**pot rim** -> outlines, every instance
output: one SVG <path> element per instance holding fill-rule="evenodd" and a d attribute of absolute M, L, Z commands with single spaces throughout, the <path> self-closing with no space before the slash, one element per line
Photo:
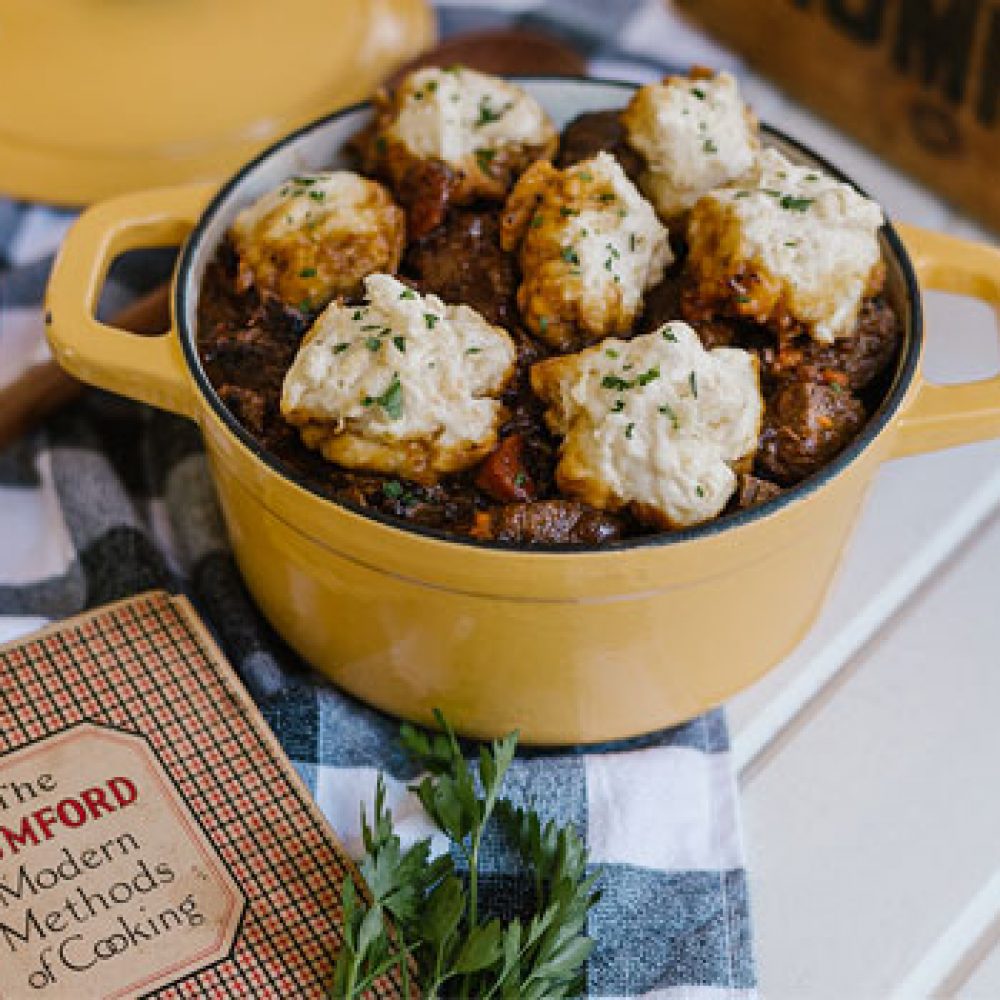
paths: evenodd
<path fill-rule="evenodd" d="M 301 138 L 372 105 L 370 100 L 353 104 L 312 121 L 279 139 L 244 164 L 222 184 L 207 204 L 180 251 L 172 294 L 172 309 L 185 362 L 196 387 L 230 435 L 273 473 L 328 504 L 407 535 L 461 547 L 527 555 L 568 554 L 584 556 L 676 545 L 708 538 L 779 514 L 822 489 L 866 451 L 892 422 L 902 406 L 918 367 L 924 336 L 922 305 L 918 281 L 908 254 L 890 219 L 886 218 L 880 233 L 903 277 L 906 302 L 910 309 L 909 323 L 904 325 L 904 350 L 885 396 L 858 436 L 842 452 L 820 470 L 764 504 L 719 517 L 691 528 L 634 537 L 590 547 L 568 544 L 527 547 L 508 542 L 476 539 L 425 526 L 415 525 L 347 501 L 326 496 L 260 445 L 229 411 L 206 376 L 198 353 L 193 329 L 187 323 L 188 290 L 192 270 L 204 251 L 202 244 L 208 226 L 236 189 L 258 166 Z M 868 197 L 867 192 L 849 176 L 805 144 L 763 121 L 761 131 L 808 157 L 828 173 Z M 577 86 L 594 84 L 633 92 L 641 85 L 624 80 L 574 75 L 532 74 L 507 77 L 518 82 L 561 82 Z"/>

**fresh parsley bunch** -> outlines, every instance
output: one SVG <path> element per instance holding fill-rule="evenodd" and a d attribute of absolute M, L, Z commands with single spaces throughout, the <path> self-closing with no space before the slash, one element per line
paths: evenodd
<path fill-rule="evenodd" d="M 337 956 L 330 996 L 339 1000 L 350 1000 L 363 994 L 379 978 L 396 968 L 406 997 L 416 988 L 426 999 L 459 997 L 480 1000 L 546 1000 L 574 996 L 582 993 L 584 964 L 594 945 L 584 932 L 587 912 L 600 896 L 594 889 L 595 875 L 586 875 L 587 853 L 573 826 L 558 827 L 553 820 L 543 824 L 536 812 L 515 808 L 498 794 L 518 743 L 516 731 L 480 749 L 477 780 L 445 718 L 435 712 L 443 733 L 430 735 L 405 724 L 401 731 L 402 745 L 428 774 L 414 789 L 429 816 L 467 863 L 468 874 L 460 877 L 449 854 L 431 859 L 429 838 L 403 851 L 385 803 L 385 784 L 379 775 L 371 826 L 362 807 L 361 823 L 366 856 L 359 866 L 370 894 L 362 895 L 349 876 L 342 889 L 344 945 Z M 478 906 L 478 863 L 484 832 L 494 816 L 503 824 L 523 860 L 531 867 L 535 884 L 535 904 L 532 914 L 505 922 L 495 918 L 481 922 Z"/>

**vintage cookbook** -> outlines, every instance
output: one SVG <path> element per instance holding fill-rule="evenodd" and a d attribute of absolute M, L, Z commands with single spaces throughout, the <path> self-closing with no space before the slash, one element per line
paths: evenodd
<path fill-rule="evenodd" d="M 0 649 L 0 1000 L 20 998 L 203 997 L 324 997 L 339 943 L 340 887 L 352 865 L 252 702 L 185 599 L 156 591 L 73 619 Z"/>

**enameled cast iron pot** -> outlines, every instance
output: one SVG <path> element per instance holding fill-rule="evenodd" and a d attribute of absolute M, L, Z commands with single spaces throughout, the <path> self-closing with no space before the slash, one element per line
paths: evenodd
<path fill-rule="evenodd" d="M 238 211 L 291 174 L 341 163 L 341 147 L 370 117 L 365 105 L 325 118 L 276 144 L 221 187 L 189 186 L 126 196 L 89 209 L 69 232 L 53 273 L 48 295 L 50 345 L 62 366 L 85 381 L 190 417 L 199 422 L 235 556 L 251 592 L 267 618 L 294 648 L 343 688 L 389 712 L 426 723 L 437 705 L 463 734 L 487 737 L 519 726 L 525 741 L 548 744 L 597 741 L 637 734 L 684 720 L 717 704 L 760 677 L 794 647 L 814 621 L 875 471 L 888 459 L 1000 435 L 1000 376 L 961 386 L 931 386 L 919 375 L 923 338 L 920 286 L 964 293 L 1000 306 L 1000 251 L 907 227 L 886 227 L 882 238 L 891 300 L 905 325 L 905 340 L 895 377 L 884 403 L 855 442 L 826 468 L 762 509 L 751 509 L 684 532 L 628 540 L 593 551 L 526 551 L 412 528 L 324 499 L 287 473 L 236 423 L 210 385 L 199 362 L 194 334 L 203 271 Z M 143 338 L 100 324 L 92 317 L 107 270 L 116 256 L 130 249 L 184 244 L 173 287 L 173 330 L 158 339 Z M 632 85 L 588 80 L 534 78 L 521 81 L 561 126 L 578 113 L 626 104 Z M 798 160 L 827 164 L 770 129 L 767 140 Z"/>

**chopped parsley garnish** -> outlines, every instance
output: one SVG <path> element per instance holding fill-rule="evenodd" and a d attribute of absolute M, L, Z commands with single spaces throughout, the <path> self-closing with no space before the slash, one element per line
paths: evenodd
<path fill-rule="evenodd" d="M 612 359 L 618 359 L 620 355 L 618 351 L 610 348 L 605 351 L 606 356 Z"/>
<path fill-rule="evenodd" d="M 496 150 L 485 148 L 480 148 L 475 151 L 476 162 L 481 172 L 488 175 L 491 171 L 492 164 L 497 154 Z"/>
<path fill-rule="evenodd" d="M 382 487 L 383 493 L 388 497 L 392 499 L 398 499 L 402 497 L 405 489 L 401 483 L 395 480 L 384 481 Z"/>
<path fill-rule="evenodd" d="M 696 87 L 691 89 L 691 94 L 703 102 L 706 98 L 706 93 L 701 89 Z"/>
<path fill-rule="evenodd" d="M 703 152 L 713 154 L 718 152 L 718 148 L 715 142 L 711 139 L 706 139 L 703 144 Z"/>
<path fill-rule="evenodd" d="M 405 353 L 406 349 L 406 338 L 400 335 L 392 338 L 394 345 L 399 352 Z"/>
<path fill-rule="evenodd" d="M 596 199 L 603 203 L 610 203 L 617 200 L 617 195 L 612 192 L 601 192 Z"/>
<path fill-rule="evenodd" d="M 780 203 L 781 208 L 786 210 L 804 212 L 814 203 L 815 198 L 805 198 L 795 197 L 791 195 L 786 195 L 781 198 Z"/>
<path fill-rule="evenodd" d="M 376 323 L 374 324 L 370 324 L 362 325 L 360 328 L 362 332 L 366 332 L 370 331 L 381 330 L 382 328 L 381 324 Z"/>
<path fill-rule="evenodd" d="M 768 188 L 761 188 L 762 193 L 766 194 L 772 197 L 778 198 L 782 198 L 782 194 L 779 190 Z"/>
<path fill-rule="evenodd" d="M 382 341 L 377 337 L 368 337 L 365 341 L 365 345 L 369 351 L 374 352 L 378 352 L 382 345 Z"/>
<path fill-rule="evenodd" d="M 635 382 L 623 378 L 619 376 L 609 374 L 603 377 L 601 383 L 602 388 L 609 389 L 616 391 L 625 391 L 633 388 Z"/>
<path fill-rule="evenodd" d="M 360 321 L 363 317 L 363 310 L 359 309 L 354 312 L 352 316 L 352 321 Z"/>
<path fill-rule="evenodd" d="M 544 334 L 548 328 L 549 322 L 549 317 L 545 316 L 540 316 L 538 322 L 538 328 L 540 333 Z"/>
<path fill-rule="evenodd" d="M 675 430 L 680 426 L 678 418 L 675 412 L 669 404 L 663 404 L 658 407 L 658 412 L 667 416 L 668 416 L 672 423 Z"/>
<path fill-rule="evenodd" d="M 660 378 L 660 371 L 659 366 L 655 366 L 640 374 L 637 378 L 637 383 L 640 387 L 644 386 L 657 379 Z"/>
<path fill-rule="evenodd" d="M 737 303 L 744 304 L 750 303 L 752 301 L 750 296 L 743 294 L 735 296 L 735 300 Z"/>
<path fill-rule="evenodd" d="M 615 401 L 611 411 L 617 413 L 623 411 L 625 407 L 625 403 L 623 399 L 620 398 Z"/>
<path fill-rule="evenodd" d="M 805 176 L 804 180 L 809 181 L 818 181 L 820 178 L 818 174 L 814 173 L 810 173 Z"/>
<path fill-rule="evenodd" d="M 477 346 L 473 346 L 466 349 L 466 355 L 472 355 L 482 353 L 482 348 Z"/>
<path fill-rule="evenodd" d="M 662 331 L 662 336 L 666 341 L 675 343 L 678 342 L 676 336 L 673 331 L 671 326 L 667 325 Z"/>
<path fill-rule="evenodd" d="M 696 372 L 692 370 L 689 375 L 689 382 L 693 396 L 697 399 L 698 397 L 698 389 Z"/>
<path fill-rule="evenodd" d="M 632 233 L 629 238 L 629 243 L 630 251 L 635 252 L 637 248 L 637 239 L 636 234 Z"/>
<path fill-rule="evenodd" d="M 344 343 L 338 343 L 333 348 L 333 353 L 336 355 L 340 354 L 349 349 L 350 344 Z"/>
<path fill-rule="evenodd" d="M 366 407 L 377 404 L 382 408 L 390 419 L 397 420 L 402 416 L 403 408 L 403 394 L 398 372 L 394 372 L 393 377 L 387 389 L 378 397 L 365 396 L 362 401 L 362 405 Z"/>
<path fill-rule="evenodd" d="M 627 424 L 625 431 L 625 437 L 628 439 L 632 439 L 635 426 L 633 422 Z"/>
<path fill-rule="evenodd" d="M 540 214 L 536 214 L 531 220 L 530 224 L 531 228 L 540 228 L 544 223 L 544 217 Z"/>
<path fill-rule="evenodd" d="M 479 117 L 473 124 L 473 128 L 479 128 L 492 123 L 498 122 L 513 105 L 509 102 L 498 109 L 493 108 L 491 102 L 491 97 L 484 94 L 479 103 L 478 109 Z"/>
<path fill-rule="evenodd" d="M 749 197 L 751 192 L 748 190 L 739 190 L 735 193 L 734 198 L 739 199 Z"/>
<path fill-rule="evenodd" d="M 515 475 L 513 482 L 515 486 L 519 488 L 524 486 L 527 482 L 527 478 L 526 474 L 522 470 Z"/>
<path fill-rule="evenodd" d="M 320 190 L 310 190 L 309 193 L 309 197 L 315 201 L 321 202 L 325 200 L 326 195 L 324 191 Z"/>
<path fill-rule="evenodd" d="M 788 240 L 783 244 L 787 247 L 796 247 L 800 245 L 800 240 Z"/>
<path fill-rule="evenodd" d="M 583 171 L 579 171 L 576 176 L 581 180 L 585 182 L 589 182 L 593 180 L 593 174 L 590 172 L 585 170 Z"/>
<path fill-rule="evenodd" d="M 308 187 L 317 183 L 317 178 L 300 175 L 292 177 L 293 182 L 299 185 Z"/>
<path fill-rule="evenodd" d="M 699 498 L 703 498 L 705 495 L 705 491 L 701 484 L 696 484 L 696 493 Z"/>
<path fill-rule="evenodd" d="M 403 292 L 400 293 L 399 298 L 403 300 L 411 300 L 417 298 L 416 294 L 414 290 L 410 288 L 406 288 Z"/>
<path fill-rule="evenodd" d="M 566 262 L 575 265 L 580 265 L 580 259 L 576 250 L 571 247 L 563 247 L 560 254 L 561 258 Z"/>
<path fill-rule="evenodd" d="M 309 278 L 316 277 L 317 273 L 316 268 L 310 267 L 300 269 L 299 273 L 299 277 L 304 278 Z"/>
<path fill-rule="evenodd" d="M 578 209 L 574 209 L 563 205 L 560 209 L 560 216 L 567 217 L 577 216 L 581 213 Z"/>
<path fill-rule="evenodd" d="M 298 307 L 300 311 L 307 312 L 313 310 L 313 305 L 310 297 L 307 296 L 301 300 Z"/>
<path fill-rule="evenodd" d="M 374 144 L 377 155 L 383 155 L 387 152 L 388 140 L 383 136 L 381 136 L 376 139 Z"/>
<path fill-rule="evenodd" d="M 431 93 L 435 93 L 438 88 L 438 82 L 435 80 L 430 80 L 426 85 L 427 92 Z"/>
<path fill-rule="evenodd" d="M 424 320 L 427 327 L 430 330 L 434 329 L 435 325 L 439 321 L 440 317 L 431 313 L 424 313 Z"/>

